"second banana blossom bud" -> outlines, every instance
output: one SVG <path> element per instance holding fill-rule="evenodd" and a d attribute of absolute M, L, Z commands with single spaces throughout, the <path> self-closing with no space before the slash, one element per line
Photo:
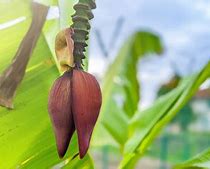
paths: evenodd
<path fill-rule="evenodd" d="M 54 84 L 50 92 L 48 107 L 51 120 L 53 124 L 55 134 L 58 153 L 60 157 L 64 156 L 67 150 L 70 141 L 73 134 L 75 130 L 77 131 L 79 148 L 79 152 L 80 158 L 84 157 L 88 150 L 92 133 L 99 114 L 100 109 L 102 101 L 102 97 L 100 87 L 97 81 L 94 76 L 82 70 L 77 69 L 73 69 L 66 72 L 54 82 Z"/>

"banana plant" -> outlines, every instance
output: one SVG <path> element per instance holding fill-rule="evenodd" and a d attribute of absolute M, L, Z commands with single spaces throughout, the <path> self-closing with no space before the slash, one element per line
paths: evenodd
<path fill-rule="evenodd" d="M 56 59 L 54 49 L 54 43 L 56 34 L 62 29 L 71 23 L 71 12 L 73 15 L 73 5 L 76 1 L 67 1 L 63 0 L 59 1 L 47 1 L 39 0 L 39 2 L 49 6 L 63 4 L 59 6 L 61 11 L 68 11 L 60 14 L 60 18 L 46 21 L 38 40 L 26 69 L 24 78 L 21 84 L 17 89 L 14 101 L 14 110 L 9 110 L 0 106 L 0 141 L 1 145 L 0 152 L 2 154 L 0 160 L 0 168 L 51 168 L 55 167 L 64 168 L 94 168 L 91 157 L 87 155 L 81 160 L 74 154 L 78 154 L 77 138 L 75 134 L 73 137 L 71 143 L 69 146 L 69 150 L 63 159 L 59 159 L 56 150 L 55 140 L 47 111 L 47 104 L 49 90 L 53 82 L 60 74 L 60 73 L 56 65 Z M 3 15 L 0 16 L 0 23 L 9 23 L 14 20 L 19 22 L 13 25 L 3 28 L 0 31 L 1 38 L 0 61 L 0 71 L 2 72 L 9 65 L 17 50 L 31 23 L 32 18 L 31 9 L 31 1 L 27 0 L 16 0 L 12 1 L 0 1 L 0 10 Z"/>
<path fill-rule="evenodd" d="M 195 93 L 203 82 L 210 77 L 210 62 L 198 73 L 183 79 L 179 86 L 174 90 L 158 99 L 151 107 L 143 111 L 138 110 L 140 87 L 137 77 L 137 66 L 140 59 L 150 53 L 161 54 L 163 51 L 163 46 L 158 35 L 151 32 L 141 31 L 137 31 L 126 40 L 113 63 L 109 66 L 108 70 L 103 80 L 103 103 L 100 116 L 93 134 L 91 147 L 98 146 L 110 145 L 114 147 L 121 153 L 122 159 L 118 168 L 134 168 L 139 159 L 143 156 L 148 147 L 154 140 L 160 132 Z M 62 0 L 37 0 L 37 2 L 47 5 L 58 5 L 60 9 L 60 18 L 46 21 L 38 40 L 26 69 L 24 78 L 21 84 L 17 89 L 14 101 L 14 109 L 10 110 L 0 107 L 0 168 L 41 168 L 86 168 L 90 169 L 94 168 L 94 163 L 89 153 L 81 160 L 77 155 L 79 151 L 76 134 L 73 135 L 67 152 L 63 159 L 59 159 L 56 149 L 55 140 L 47 110 L 47 106 L 48 94 L 52 83 L 60 74 L 59 70 L 60 66 L 56 57 L 54 43 L 57 33 L 71 24 L 70 16 L 73 14 L 73 5 L 76 1 Z M 0 1 L 0 11 L 4 14 L 0 16 L 0 24 L 14 20 L 18 22 L 14 25 L 0 30 L 1 43 L 0 54 L 0 73 L 9 65 L 29 27 L 32 19 L 32 15 L 29 0 L 15 0 L 10 2 Z M 208 167 L 208 158 L 209 150 L 191 161 L 175 167 Z M 79 22 L 73 25 L 80 32 L 80 27 L 85 28 L 81 31 L 84 32 L 81 43 L 85 47 L 84 38 L 87 39 L 87 32 L 90 27 L 86 21 L 92 17 L 90 12 L 84 23 Z M 75 55 L 80 58 L 77 62 L 79 68 L 82 64 L 81 60 L 84 58 L 84 48 L 75 50 Z M 74 37 L 79 47 L 81 36 Z M 81 3 L 88 2 L 85 0 L 80 0 Z M 91 8 L 94 8 L 94 4 L 90 4 Z M 81 10 L 79 14 L 85 14 Z"/>
<path fill-rule="evenodd" d="M 208 169 L 210 166 L 210 149 L 206 149 L 208 150 L 205 150 L 191 159 L 187 161 L 180 164 L 175 165 L 173 168 L 174 169 L 193 169 L 191 168 L 196 169 Z"/>
<path fill-rule="evenodd" d="M 143 111 L 138 110 L 138 104 L 140 100 L 139 95 L 139 83 L 136 77 L 137 73 L 137 64 L 139 59 L 149 53 L 154 53 L 159 54 L 163 52 L 163 49 L 159 37 L 152 33 L 140 31 L 131 36 L 124 44 L 115 60 L 109 67 L 104 79 L 103 88 L 103 103 L 100 118 L 95 132 L 95 136 L 92 142 L 94 146 L 98 146 L 109 145 L 117 149 L 123 158 L 119 165 L 119 168 L 134 168 L 139 159 L 143 156 L 148 147 L 154 140 L 160 132 L 189 100 L 196 92 L 201 84 L 210 77 L 210 62 L 198 73 L 183 79 L 179 86 L 159 99 L 150 107 L 142 112 Z"/>
<path fill-rule="evenodd" d="M 163 48 L 160 39 L 156 34 L 144 31 L 138 31 L 129 37 L 125 42 L 119 52 L 114 61 L 109 67 L 103 81 L 103 86 L 102 90 L 103 96 L 103 103 L 99 120 L 98 127 L 98 131 L 97 128 L 95 133 L 97 141 L 96 144 L 101 144 L 106 140 L 108 144 L 112 144 L 121 149 L 124 145 L 129 136 L 128 127 L 129 121 L 133 116 L 137 109 L 140 97 L 139 94 L 139 84 L 137 78 L 137 69 L 138 61 L 145 55 L 153 53 L 160 54 L 163 52 Z M 110 137 L 102 136 L 107 133 Z M 99 142 L 98 138 L 102 138 L 101 143 Z M 103 133 L 99 130 L 105 130 Z M 107 139 L 102 139 L 105 137 Z"/>
<path fill-rule="evenodd" d="M 195 94 L 199 87 L 206 79 L 210 78 L 210 62 L 208 62 L 204 68 L 198 73 L 184 79 L 182 81 L 178 87 L 167 94 L 163 96 L 154 103 L 151 107 L 147 109 L 142 112 L 137 111 L 137 112 L 130 122 L 129 126 L 129 130 L 131 134 L 125 145 L 123 156 L 124 158 L 121 163 L 121 168 L 134 167 L 139 158 L 142 157 L 148 147 L 160 132 L 170 121 L 189 100 Z"/>

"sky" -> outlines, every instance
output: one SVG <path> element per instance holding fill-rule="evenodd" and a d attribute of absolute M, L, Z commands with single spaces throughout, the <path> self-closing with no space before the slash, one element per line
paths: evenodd
<path fill-rule="evenodd" d="M 97 0 L 97 8 L 94 12 L 95 17 L 92 22 L 92 27 L 90 45 L 90 71 L 101 76 L 102 76 L 108 66 L 115 57 L 120 47 L 127 37 L 137 30 L 146 30 L 153 31 L 161 37 L 165 52 L 162 56 L 149 56 L 142 60 L 138 66 L 139 70 L 138 77 L 142 85 L 142 99 L 141 103 L 142 107 L 147 107 L 154 101 L 156 96 L 155 94 L 160 86 L 162 84 L 168 81 L 174 73 L 184 76 L 197 72 L 210 60 L 210 0 L 175 0 L 171 1 L 167 0 L 114 0 Z M 99 41 L 102 42 L 103 46 L 101 49 Z M 105 57 L 106 53 L 108 53 L 108 57 Z"/>

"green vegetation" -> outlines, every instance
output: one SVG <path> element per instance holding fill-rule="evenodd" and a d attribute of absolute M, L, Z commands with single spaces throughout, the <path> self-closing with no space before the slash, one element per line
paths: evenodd
<path fill-rule="evenodd" d="M 139 159 L 145 155 L 151 154 L 147 150 L 161 132 L 175 116 L 188 102 L 197 91 L 199 87 L 206 79 L 210 78 L 210 62 L 206 64 L 200 72 L 180 80 L 180 84 L 174 89 L 160 97 L 152 106 L 142 112 L 138 109 L 140 87 L 137 77 L 137 64 L 140 59 L 150 53 L 161 54 L 164 50 L 159 36 L 151 32 L 139 31 L 132 35 L 126 40 L 112 64 L 111 63 L 102 81 L 103 104 L 99 118 L 92 137 L 90 148 L 101 148 L 105 146 L 113 147 L 115 152 L 123 158 L 118 168 L 130 169 L 134 168 Z M 13 110 L 8 110 L 0 106 L 0 169 L 14 168 L 41 169 L 59 166 L 61 168 L 79 168 L 90 169 L 94 168 L 94 161 L 91 157 L 91 152 L 82 160 L 74 156 L 78 153 L 77 140 L 76 134 L 73 137 L 67 153 L 63 159 L 59 159 L 57 153 L 52 128 L 47 110 L 48 94 L 53 81 L 60 75 L 59 68 L 54 51 L 54 42 L 56 34 L 62 29 L 71 24 L 71 14 L 73 14 L 73 5 L 76 1 L 62 0 L 54 1 L 40 0 L 40 2 L 51 5 L 56 4 L 60 7 L 61 13 L 60 19 L 47 20 L 26 70 L 26 74 L 16 93 Z M 24 16 L 27 18 L 16 25 L 0 30 L 0 38 L 1 42 L 0 55 L 0 73 L 9 65 L 17 50 L 19 45 L 30 25 L 31 21 L 31 13 L 29 0 L 16 0 L 6 3 L 0 1 L 0 11 L 5 11 L 0 17 L 0 24 Z M 177 168 L 210 168 L 209 158 L 209 150 L 204 153 L 183 164 L 175 166 Z M 177 159 L 168 161 L 174 163 Z M 120 101 L 116 99 L 120 97 Z"/>

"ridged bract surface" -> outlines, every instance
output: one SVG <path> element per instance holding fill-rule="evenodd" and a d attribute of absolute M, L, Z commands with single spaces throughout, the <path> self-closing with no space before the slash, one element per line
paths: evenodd
<path fill-rule="evenodd" d="M 48 104 L 48 108 L 51 120 L 52 121 L 55 134 L 58 153 L 60 157 L 64 156 L 66 152 L 71 138 L 75 130 L 72 111 L 71 110 L 71 101 L 72 103 L 71 94 L 71 78 L 72 72 L 67 72 L 65 73 L 54 82 L 50 92 Z"/>
<path fill-rule="evenodd" d="M 90 139 L 96 122 L 98 117 L 102 101 L 102 99 L 100 87 L 97 81 L 94 76 L 86 72 L 79 70 L 73 70 L 72 83 L 72 110 L 74 118 L 75 126 L 77 131 L 79 144 L 79 150 L 80 158 L 83 158 L 85 154 L 86 154 L 89 147 Z"/>
<path fill-rule="evenodd" d="M 77 136 L 78 134 L 79 152 L 80 158 L 84 157 L 88 150 L 92 133 L 97 120 L 99 114 L 102 101 L 102 97 L 100 87 L 97 81 L 94 76 L 90 74 L 79 69 L 73 69 L 67 72 L 55 81 L 52 88 L 50 92 L 49 99 L 48 107 L 56 138 L 57 148 L 59 156 L 62 157 L 64 156 L 66 152 L 71 138 L 76 128 Z"/>

